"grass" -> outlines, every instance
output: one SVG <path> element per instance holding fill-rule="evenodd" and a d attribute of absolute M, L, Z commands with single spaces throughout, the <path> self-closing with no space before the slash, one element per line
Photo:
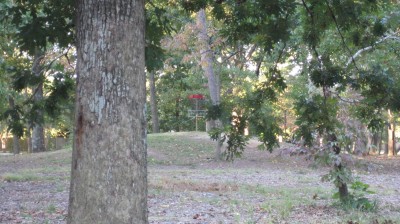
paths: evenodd
<path fill-rule="evenodd" d="M 300 188 L 282 187 L 270 187 L 259 185 L 254 186 L 252 185 L 242 185 L 241 190 L 244 194 L 248 195 L 252 195 L 256 194 L 264 196 L 265 200 L 266 201 L 261 204 L 260 208 L 265 211 L 271 214 L 280 220 L 288 218 L 292 211 L 295 206 L 306 205 L 310 205 L 315 202 L 313 200 L 313 195 L 322 194 L 323 190 L 319 187 Z"/>
<path fill-rule="evenodd" d="M 352 221 L 353 223 L 364 224 L 372 224 L 370 223 L 377 224 L 396 224 L 400 223 L 400 218 L 399 216 L 391 215 L 390 214 L 385 217 L 383 217 L 379 214 L 375 213 L 366 213 L 355 211 L 351 211 L 353 212 L 349 212 L 342 217 L 342 219 L 348 221 Z"/>
<path fill-rule="evenodd" d="M 34 173 L 22 171 L 21 172 L 13 173 L 6 173 L 0 176 L 1 179 L 8 182 L 18 182 L 37 181 L 43 181 L 47 180 L 51 181 L 55 180 L 59 180 L 60 178 L 52 176 L 40 175 L 38 175 Z"/>
<path fill-rule="evenodd" d="M 162 164 L 169 165 L 167 164 L 182 165 L 192 165 L 200 161 L 206 161 L 212 158 L 214 154 L 215 142 L 210 141 L 208 136 L 204 133 L 198 132 L 181 132 L 177 133 L 148 134 L 148 149 L 155 149 L 159 155 L 163 159 L 159 159 L 154 156 L 150 155 L 149 160 L 150 164 Z M 186 136 L 183 141 L 182 136 Z"/>
<path fill-rule="evenodd" d="M 52 214 L 53 213 L 57 212 L 55 211 L 57 210 L 55 205 L 51 204 L 47 207 L 47 212 Z"/>
<path fill-rule="evenodd" d="M 7 182 L 19 182 L 32 181 L 36 181 L 41 179 L 41 177 L 36 175 L 32 173 L 28 173 L 20 172 L 18 173 L 6 173 L 2 175 L 1 174 L 1 179 L 2 179 Z"/>
<path fill-rule="evenodd" d="M 185 191 L 210 192 L 223 192 L 225 193 L 231 191 L 237 191 L 239 188 L 239 186 L 234 184 L 224 183 L 215 183 L 217 182 L 210 183 L 198 181 L 184 180 L 177 180 L 166 178 L 162 178 L 162 179 L 155 181 L 150 181 L 149 186 L 153 189 L 165 190 L 170 191 L 178 191 L 176 192 Z"/>
<path fill-rule="evenodd" d="M 68 165 L 68 167 L 64 166 L 51 166 L 47 167 L 30 169 L 25 169 L 17 170 L 13 172 L 9 172 L 2 174 L 0 174 L 0 179 L 3 179 L 4 181 L 11 182 L 16 182 L 37 181 L 46 181 L 44 180 L 52 181 L 56 181 L 65 180 L 69 178 L 68 173 L 69 175 L 70 169 Z"/>

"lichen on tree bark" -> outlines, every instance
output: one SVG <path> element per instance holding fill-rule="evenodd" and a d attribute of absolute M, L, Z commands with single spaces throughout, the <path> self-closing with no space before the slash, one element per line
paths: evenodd
<path fill-rule="evenodd" d="M 146 156 L 145 104 L 144 41 L 144 0 L 138 0 L 103 0 L 99 0 L 78 1 L 77 47 L 78 59 L 77 67 L 76 122 L 74 142 L 68 223 L 147 223 L 147 179 Z"/>

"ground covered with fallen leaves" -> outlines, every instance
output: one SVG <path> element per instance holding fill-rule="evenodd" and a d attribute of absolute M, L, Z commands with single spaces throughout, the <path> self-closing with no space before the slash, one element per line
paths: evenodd
<path fill-rule="evenodd" d="M 170 133 L 149 135 L 148 162 L 149 193 L 148 198 L 149 222 L 154 223 L 305 223 L 366 223 L 379 224 L 400 223 L 400 157 L 388 158 L 381 156 L 357 157 L 352 168 L 355 175 L 363 182 L 367 183 L 375 193 L 367 196 L 378 203 L 378 210 L 371 212 L 365 212 L 354 209 L 344 209 L 337 205 L 332 197 L 335 190 L 332 183 L 321 181 L 321 177 L 329 171 L 329 167 L 313 167 L 311 162 L 303 155 L 290 155 L 297 147 L 293 145 L 283 144 L 272 153 L 257 150 L 257 141 L 252 140 L 244 153 L 243 157 L 232 162 L 217 161 L 213 159 L 214 142 L 210 141 L 205 133 L 192 132 L 188 133 Z M 66 223 L 70 175 L 71 149 L 34 154 L 10 155 L 0 155 L 0 223 Z"/>

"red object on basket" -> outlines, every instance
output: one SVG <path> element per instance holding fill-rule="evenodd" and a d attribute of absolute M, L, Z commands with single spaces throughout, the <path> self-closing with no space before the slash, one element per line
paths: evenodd
<path fill-rule="evenodd" d="M 205 98 L 204 95 L 200 94 L 191 94 L 193 95 L 189 95 L 189 99 L 204 99 Z"/>

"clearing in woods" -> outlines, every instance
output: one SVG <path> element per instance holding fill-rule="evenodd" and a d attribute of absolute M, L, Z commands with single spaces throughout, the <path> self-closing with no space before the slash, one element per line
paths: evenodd
<path fill-rule="evenodd" d="M 213 161 L 214 144 L 205 133 L 195 132 L 177 133 L 153 134 L 148 135 L 148 167 L 149 191 L 148 202 L 150 223 L 305 223 L 386 223 L 400 223 L 400 158 L 370 157 L 358 158 L 353 168 L 355 174 L 376 193 L 368 196 L 380 203 L 376 212 L 363 212 L 355 210 L 344 210 L 334 205 L 332 194 L 334 189 L 332 184 L 319 181 L 329 169 L 325 167 L 312 168 L 304 156 L 290 156 L 289 153 L 295 146 L 284 143 L 272 153 L 257 150 L 257 142 L 252 139 L 243 156 L 233 162 Z M 63 150 L 18 156 L 0 156 L 0 223 L 66 223 L 65 217 L 67 213 L 71 155 L 71 148 Z"/>

